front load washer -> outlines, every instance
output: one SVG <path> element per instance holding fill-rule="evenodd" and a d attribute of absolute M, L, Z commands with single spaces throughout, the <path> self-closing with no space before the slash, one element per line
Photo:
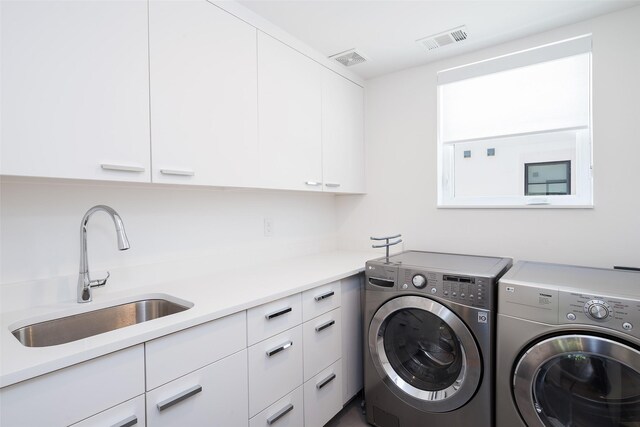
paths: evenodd
<path fill-rule="evenodd" d="M 535 427 L 544 426 L 599 427 L 640 426 L 640 273 L 634 272 L 538 263 L 521 261 L 500 279 L 498 294 L 496 398 L 497 427 Z"/>
<path fill-rule="evenodd" d="M 367 262 L 364 298 L 364 374 L 366 416 L 369 423 L 379 427 L 455 426 L 489 427 L 493 425 L 492 379 L 494 356 L 494 289 L 498 279 L 511 265 L 511 259 L 414 251 L 408 251 L 396 255 Z"/>

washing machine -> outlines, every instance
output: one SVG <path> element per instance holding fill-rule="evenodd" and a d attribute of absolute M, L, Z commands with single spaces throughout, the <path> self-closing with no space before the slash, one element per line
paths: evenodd
<path fill-rule="evenodd" d="M 495 321 L 494 300 L 497 280 L 512 264 L 511 259 L 415 251 L 407 251 L 396 255 L 367 262 L 364 298 L 364 379 L 366 418 L 370 424 L 380 427 L 453 426 L 489 427 L 493 425 L 492 378 L 493 374 Z"/>
<path fill-rule="evenodd" d="M 640 427 L 640 273 L 635 272 L 518 261 L 509 272 L 500 279 L 498 290 L 496 400 L 497 427 L 561 427 Z"/>

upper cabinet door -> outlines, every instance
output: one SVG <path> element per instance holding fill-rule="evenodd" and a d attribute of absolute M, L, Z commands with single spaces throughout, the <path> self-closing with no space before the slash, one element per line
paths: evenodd
<path fill-rule="evenodd" d="M 261 186 L 282 189 L 322 191 L 321 102 L 322 66 L 284 44 L 261 32 L 258 32 L 258 93 L 260 164 Z"/>
<path fill-rule="evenodd" d="M 322 99 L 322 138 L 324 191 L 352 193 L 365 193 L 364 155 L 364 114 L 363 110 L 364 98 L 363 88 L 328 69 L 323 69 Z"/>
<path fill-rule="evenodd" d="M 151 114 L 153 173 L 152 180 L 156 182 L 230 186 L 256 186 L 258 179 L 256 29 L 205 0 L 176 1 L 150 0 L 150 52 Z"/>
<path fill-rule="evenodd" d="M 126 181 L 150 181 L 148 46 L 147 4 L 145 0 L 111 1 L 3 1 L 1 5 L 2 70 L 1 91 L 1 150 L 0 173 L 7 175 L 37 176 Z"/>

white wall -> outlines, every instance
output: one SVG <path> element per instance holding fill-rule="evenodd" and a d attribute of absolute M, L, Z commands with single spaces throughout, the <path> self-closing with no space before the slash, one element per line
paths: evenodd
<path fill-rule="evenodd" d="M 77 277 L 79 262 L 79 230 L 82 216 L 92 205 L 105 204 L 117 210 L 123 219 L 131 245 L 128 251 L 118 252 L 113 224 L 106 214 L 99 212 L 91 218 L 88 227 L 89 266 L 97 279 L 99 271 L 122 269 L 135 266 L 180 261 L 191 258 L 213 258 L 207 269 L 233 268 L 280 258 L 315 253 L 336 248 L 335 196 L 292 192 L 229 190 L 207 188 L 49 180 L 34 180 L 3 178 L 0 188 L 1 199 L 0 208 L 0 284 L 7 284 L 61 276 Z M 272 237 L 264 237 L 263 217 L 273 219 L 274 232 Z M 186 277 L 197 273 L 184 271 Z"/>
<path fill-rule="evenodd" d="M 570 26 L 458 57 L 384 76 L 367 82 L 365 108 L 367 156 L 367 196 L 340 197 L 338 201 L 338 227 L 341 247 L 355 249 L 368 248 L 370 235 L 400 232 L 405 238 L 404 248 L 492 255 L 506 255 L 521 259 L 610 267 L 614 264 L 640 266 L 640 69 L 640 6 Z M 436 150 L 436 73 L 440 70 L 583 34 L 593 32 L 593 113 L 594 189 L 595 209 L 437 209 Z"/>

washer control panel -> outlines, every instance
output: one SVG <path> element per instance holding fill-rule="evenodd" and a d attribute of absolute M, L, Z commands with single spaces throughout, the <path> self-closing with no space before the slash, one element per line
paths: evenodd
<path fill-rule="evenodd" d="M 493 296 L 493 281 L 488 278 L 471 276 L 447 274 L 420 270 L 406 269 L 401 268 L 398 275 L 399 285 L 399 290 L 412 291 L 421 291 L 440 298 L 475 307 L 482 308 L 491 308 Z"/>
<path fill-rule="evenodd" d="M 592 324 L 616 330 L 640 338 L 640 300 L 632 300 L 615 297 L 580 293 L 576 292 L 560 292 L 559 299 L 559 317 L 560 323 L 569 324 Z"/>

